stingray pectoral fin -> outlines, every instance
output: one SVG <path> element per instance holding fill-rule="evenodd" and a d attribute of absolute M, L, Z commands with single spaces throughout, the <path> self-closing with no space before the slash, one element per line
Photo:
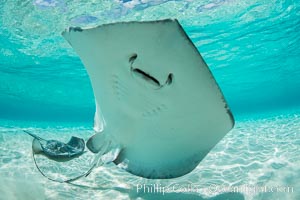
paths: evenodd
<path fill-rule="evenodd" d="M 89 139 L 86 145 L 89 150 L 94 153 L 97 154 L 96 157 L 99 157 L 100 165 L 107 163 L 109 163 L 115 161 L 119 155 L 122 149 L 121 146 L 116 144 L 112 138 L 111 138 L 104 133 L 100 132 L 102 133 L 97 133 L 90 138 Z"/>
<path fill-rule="evenodd" d="M 32 144 L 32 149 L 35 154 L 38 154 L 43 152 L 43 149 L 40 142 L 37 138 L 34 138 Z"/>
<path fill-rule="evenodd" d="M 103 148 L 107 148 L 109 142 L 110 142 L 107 138 L 105 133 L 101 132 L 100 133 L 96 133 L 96 134 L 89 138 L 86 144 L 87 148 L 92 152 L 95 153 L 97 153 L 104 150 L 103 149 Z M 106 151 L 105 149 L 104 152 L 105 150 L 104 154 Z"/>
<path fill-rule="evenodd" d="M 114 162 L 118 157 L 122 149 L 120 147 L 116 147 L 114 148 L 113 148 L 108 152 L 101 157 L 101 159 L 103 163 L 107 163 Z"/>

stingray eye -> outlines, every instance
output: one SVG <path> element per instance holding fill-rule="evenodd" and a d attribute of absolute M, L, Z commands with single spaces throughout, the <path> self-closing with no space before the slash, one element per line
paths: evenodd
<path fill-rule="evenodd" d="M 131 57 L 130 55 L 129 62 L 131 63 L 137 58 L 137 54 L 135 52 L 134 55 L 133 53 Z"/>
<path fill-rule="evenodd" d="M 171 72 L 168 76 L 166 83 L 168 85 L 170 85 L 172 83 L 174 75 L 173 75 Z"/>

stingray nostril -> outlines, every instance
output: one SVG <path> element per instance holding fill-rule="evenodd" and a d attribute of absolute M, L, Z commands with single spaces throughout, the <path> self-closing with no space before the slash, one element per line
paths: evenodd
<path fill-rule="evenodd" d="M 137 54 L 135 53 L 131 55 L 129 59 L 130 64 L 131 63 L 137 58 Z"/>
<path fill-rule="evenodd" d="M 171 73 L 168 75 L 167 81 L 166 79 L 166 84 L 169 85 L 173 82 L 174 75 Z"/>

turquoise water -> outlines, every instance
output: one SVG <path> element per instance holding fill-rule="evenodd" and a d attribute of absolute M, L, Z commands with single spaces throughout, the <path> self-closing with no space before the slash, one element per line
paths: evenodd
<path fill-rule="evenodd" d="M 251 1 L 224 0 L 180 1 L 155 0 L 111 1 L 23 0 L 1 0 L 0 5 L 0 144 L 0 177 L 10 176 L 13 187 L 7 184 L 0 191 L 13 199 L 7 191 L 19 191 L 26 194 L 13 182 L 17 179 L 25 181 L 29 188 L 36 188 L 27 195 L 33 194 L 44 196 L 36 199 L 80 199 L 101 197 L 107 199 L 116 197 L 126 199 L 130 198 L 151 199 L 165 198 L 172 199 L 194 199 L 199 198 L 226 199 L 300 199 L 299 183 L 300 175 L 300 159 L 299 154 L 300 142 L 300 66 L 300 1 L 277 0 Z M 87 178 L 78 182 L 87 186 L 79 187 L 49 182 L 39 175 L 33 164 L 30 152 L 31 140 L 19 130 L 28 129 L 48 137 L 67 140 L 72 134 L 87 138 L 93 134 L 94 99 L 88 76 L 79 58 L 60 34 L 68 26 L 93 26 L 109 22 L 139 20 L 155 20 L 165 18 L 177 18 L 201 53 L 221 88 L 236 119 L 236 126 L 216 147 L 192 173 L 178 179 L 163 181 L 149 181 L 135 177 L 111 165 L 100 167 Z M 170 192 L 166 195 L 136 193 L 136 184 L 142 183 L 152 184 L 158 183 L 164 186 L 180 183 L 197 185 L 198 191 Z M 293 192 L 246 192 L 230 193 L 226 191 L 209 191 L 209 185 L 240 186 L 247 184 L 264 186 L 293 187 Z M 80 160 L 52 169 L 75 174 L 84 170 L 89 164 L 91 155 L 87 154 Z M 40 183 L 41 187 L 32 186 L 27 180 L 31 179 L 33 183 Z"/>

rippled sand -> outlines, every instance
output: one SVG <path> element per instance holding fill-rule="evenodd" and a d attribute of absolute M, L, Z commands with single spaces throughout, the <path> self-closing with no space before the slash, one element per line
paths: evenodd
<path fill-rule="evenodd" d="M 52 124 L 43 129 L 39 124 L 27 123 L 1 121 L 0 134 L 0 186 L 1 199 L 20 199 L 20 197 L 30 199 L 167 199 L 300 199 L 300 114 L 284 114 L 275 116 L 248 117 L 237 120 L 235 128 L 215 147 L 193 172 L 182 177 L 170 180 L 148 180 L 131 175 L 112 164 L 98 167 L 87 177 L 70 184 L 63 184 L 50 181 L 40 175 L 34 165 L 31 153 L 31 146 L 32 138 L 22 132 L 22 129 L 30 130 L 43 137 L 67 141 L 73 134 L 87 139 L 94 132 L 89 128 L 85 127 L 67 128 L 59 127 Z M 64 178 L 76 176 L 88 169 L 93 159 L 92 153 L 86 153 L 81 157 L 67 163 L 56 163 L 39 156 L 38 162 L 45 173 L 54 178 Z"/>

